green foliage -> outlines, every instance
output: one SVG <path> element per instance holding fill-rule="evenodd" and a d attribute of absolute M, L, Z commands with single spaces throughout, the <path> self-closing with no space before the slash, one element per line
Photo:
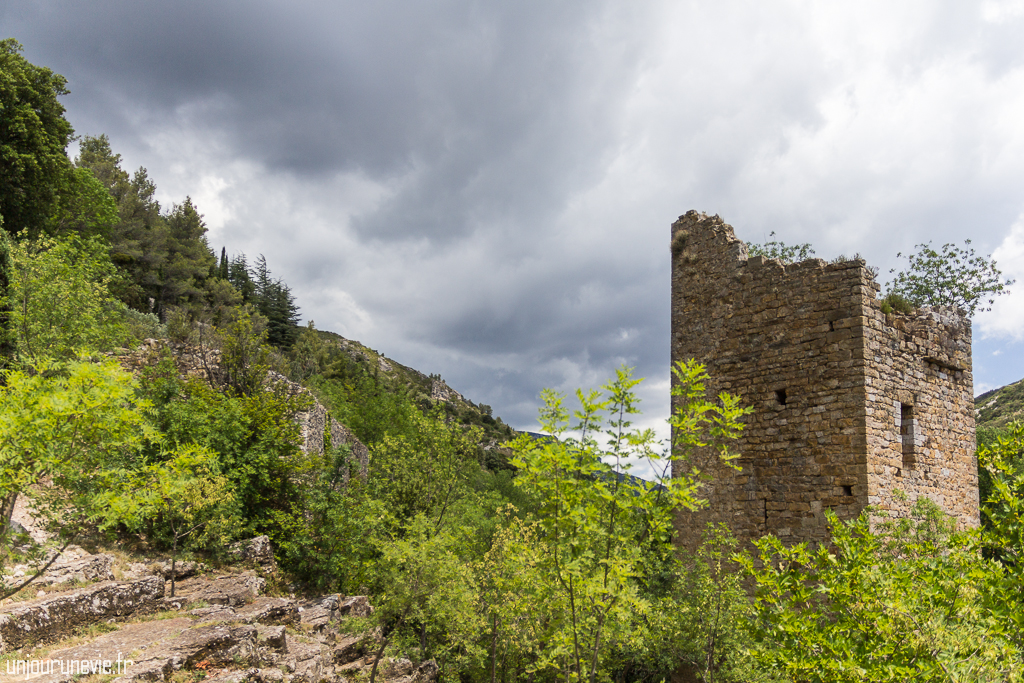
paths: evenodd
<path fill-rule="evenodd" d="M 166 220 L 166 253 L 159 269 L 157 286 L 154 290 L 156 311 L 160 316 L 168 307 L 192 304 L 196 308 L 203 302 L 207 280 L 216 260 L 207 243 L 205 235 L 207 230 L 201 216 L 188 196 L 183 203 L 174 205 Z"/>
<path fill-rule="evenodd" d="M 14 277 L 11 242 L 7 234 L 3 229 L 3 219 L 0 215 L 0 373 L 4 370 L 13 359 L 16 352 L 16 337 L 14 333 L 11 317 L 12 302 L 10 297 L 12 281 Z"/>
<path fill-rule="evenodd" d="M 118 205 L 106 188 L 93 174 L 88 168 L 76 167 L 69 172 L 67 185 L 59 194 L 55 211 L 48 221 L 46 233 L 55 236 L 62 236 L 73 232 L 85 237 L 99 236 L 108 239 L 118 221 Z"/>
<path fill-rule="evenodd" d="M 425 416 L 415 410 L 412 416 L 411 430 L 401 433 L 387 433 L 372 447 L 371 458 L 373 465 L 370 475 L 377 496 L 395 516 L 401 519 L 411 519 L 421 514 L 427 515 L 435 520 L 437 528 L 441 528 L 455 501 L 466 494 L 466 464 L 473 462 L 477 433 L 464 431 L 460 425 L 446 422 L 437 415 Z"/>
<path fill-rule="evenodd" d="M 252 270 L 253 301 L 256 308 L 268 321 L 268 341 L 276 347 L 287 348 L 293 344 L 298 335 L 299 309 L 294 300 L 289 287 L 280 279 L 272 278 L 264 256 L 261 254 Z"/>
<path fill-rule="evenodd" d="M 58 193 L 67 185 L 70 166 L 65 151 L 74 131 L 64 116 L 65 110 L 57 98 L 68 93 L 65 79 L 47 68 L 33 65 L 21 55 L 22 47 L 15 39 L 0 40 L 0 215 L 4 220 L 4 228 L 11 234 L 27 233 L 34 236 L 39 234 L 53 210 Z"/>
<path fill-rule="evenodd" d="M 1012 384 L 986 392 L 975 398 L 976 420 L 980 442 L 985 431 L 999 430 L 1003 428 L 1011 421 L 1024 418 L 1024 381 L 1019 381 Z"/>
<path fill-rule="evenodd" d="M 1013 280 L 1004 279 L 1001 272 L 990 258 L 976 255 L 968 238 L 962 248 L 950 243 L 944 244 L 938 252 L 928 243 L 915 245 L 918 253 L 907 255 L 907 269 L 898 273 L 888 285 L 888 293 L 900 295 L 913 306 L 953 306 L 961 308 L 972 316 L 977 310 L 988 311 L 995 297 L 1006 293 Z"/>
<path fill-rule="evenodd" d="M 80 510 L 88 514 L 94 506 L 96 497 L 109 485 L 107 473 L 130 466 L 138 447 L 155 435 L 143 416 L 148 403 L 135 398 L 136 381 L 114 362 L 38 360 L 27 368 L 7 371 L 5 385 L 0 387 L 0 499 L 23 493 L 34 500 L 37 513 L 59 530 L 72 534 L 82 520 L 76 516 Z"/>
<path fill-rule="evenodd" d="M 340 355 L 338 344 L 333 343 L 316 332 L 314 321 L 309 321 L 306 327 L 300 331 L 295 342 L 288 351 L 290 372 L 289 376 L 295 381 L 303 382 L 316 375 L 323 374 Z"/>
<path fill-rule="evenodd" d="M 633 430 L 631 419 L 640 412 L 633 389 L 639 381 L 623 368 L 602 391 L 576 392 L 581 407 L 573 412 L 572 430 L 579 436 L 568 437 L 569 415 L 561 395 L 545 389 L 540 424 L 553 438 L 536 441 L 525 436 L 514 442 L 517 484 L 539 500 L 533 552 L 524 554 L 536 558 L 530 582 L 536 587 L 531 599 L 540 628 L 529 648 L 533 652 L 529 670 L 546 677 L 563 675 L 574 680 L 591 680 L 607 674 L 608 661 L 616 644 L 630 641 L 635 617 L 651 609 L 637 582 L 648 550 L 669 540 L 673 508 L 698 506 L 699 469 L 696 465 L 674 477 L 663 475 L 656 486 L 617 475 L 635 459 L 655 460 L 652 430 Z M 689 362 L 675 366 L 677 405 L 672 419 L 673 441 L 668 460 L 683 463 L 698 450 L 717 445 L 716 453 L 728 462 L 727 440 L 742 428 L 738 421 L 746 411 L 737 407 L 736 399 L 723 394 L 718 405 L 704 398 L 706 375 L 699 363 Z"/>
<path fill-rule="evenodd" d="M 313 464 L 299 451 L 300 433 L 295 417 L 307 404 L 303 398 L 290 396 L 277 390 L 262 390 L 248 396 L 227 394 L 195 381 L 184 383 L 177 379 L 171 366 L 162 366 L 147 372 L 144 386 L 155 407 L 153 420 L 163 435 L 163 443 L 155 445 L 147 452 L 151 461 L 159 461 L 166 449 L 178 449 L 192 445 L 201 446 L 217 454 L 218 470 L 227 477 L 234 496 L 236 534 L 277 533 L 276 514 L 290 511 L 303 475 Z"/>
<path fill-rule="evenodd" d="M 784 265 L 805 260 L 811 257 L 815 252 L 809 243 L 804 243 L 793 245 L 787 245 L 781 241 L 771 240 L 762 244 L 752 243 L 748 244 L 748 252 L 750 256 L 762 256 L 767 259 L 776 259 L 781 261 Z M 776 233 L 772 231 L 769 236 L 774 237 Z"/>
<path fill-rule="evenodd" d="M 309 467 L 290 510 L 275 517 L 281 563 L 304 585 L 319 592 L 337 591 L 349 594 L 365 593 L 370 585 L 376 585 L 376 561 L 379 556 L 378 540 L 386 536 L 393 519 L 384 501 L 369 495 L 365 482 L 352 476 L 351 454 L 347 446 L 328 450 L 323 459 Z"/>
<path fill-rule="evenodd" d="M 100 520 L 100 528 L 110 528 L 123 524 L 132 531 L 153 531 L 155 521 L 169 532 L 172 550 L 172 598 L 174 594 L 175 579 L 174 570 L 180 544 L 186 540 L 199 547 L 214 544 L 223 547 L 230 536 L 227 523 L 233 495 L 227 478 L 219 473 L 216 454 L 205 448 L 190 444 L 166 456 L 162 461 L 144 466 L 121 470 L 104 492 L 96 497 L 102 505 L 93 518 Z"/>
<path fill-rule="evenodd" d="M 115 278 L 114 269 L 108 258 L 104 245 L 95 238 L 86 240 L 71 235 L 63 239 L 42 238 L 15 244 L 12 253 L 13 268 L 10 300 L 12 326 L 20 352 L 30 357 L 47 356 L 66 358 L 74 357 L 78 350 L 106 350 L 125 343 L 129 335 L 122 313 L 123 306 L 110 294 L 110 284 Z"/>
<path fill-rule="evenodd" d="M 1003 607 L 1001 614 L 1004 620 L 1005 633 L 1015 644 L 1019 651 L 1024 652 L 1024 599 L 1021 595 L 1021 586 L 1024 582 L 1024 422 L 1014 420 L 996 437 L 979 446 L 978 458 L 989 481 L 981 504 L 985 523 L 985 541 L 987 549 L 1000 561 L 1005 571 L 992 588 L 992 593 Z"/>
<path fill-rule="evenodd" d="M 246 306 L 237 310 L 235 315 L 222 330 L 221 351 L 221 367 L 225 374 L 227 386 L 237 394 L 243 396 L 252 396 L 260 392 L 266 379 L 267 373 L 270 368 L 269 361 L 270 350 L 267 346 L 267 320 Z"/>
<path fill-rule="evenodd" d="M 379 577 L 378 590 L 375 595 L 376 619 L 390 629 L 384 645 L 397 645 L 399 651 L 417 654 L 420 659 L 435 658 L 443 668 L 445 680 L 458 680 L 457 672 L 471 668 L 481 660 L 483 654 L 475 640 L 483 625 L 476 609 L 476 583 L 471 566 L 462 558 L 463 530 L 438 530 L 435 519 L 420 515 L 413 519 L 403 535 L 382 544 L 381 557 L 378 565 Z"/>
<path fill-rule="evenodd" d="M 910 519 L 879 523 L 877 532 L 872 532 L 868 512 L 849 522 L 840 522 L 830 510 L 831 547 L 810 548 L 804 543 L 788 547 L 772 535 L 754 542 L 761 554 L 757 562 L 743 555 L 737 558 L 756 583 L 752 630 L 759 647 L 753 653 L 763 669 L 794 681 L 878 681 L 1021 680 L 1018 646 L 1006 636 L 1003 610 L 990 589 L 1003 573 L 999 564 L 982 558 L 968 536 L 955 532 L 955 525 L 930 500 L 919 498 Z"/>
<path fill-rule="evenodd" d="M 685 671 L 702 681 L 741 681 L 745 683 L 766 679 L 755 667 L 747 653 L 752 643 L 745 627 L 749 605 L 742 574 L 732 558 L 738 544 L 724 525 L 709 526 L 696 553 L 691 555 L 680 549 L 666 558 L 663 582 L 653 571 L 649 579 L 653 594 L 651 608 L 645 620 L 647 627 L 638 649 L 627 663 L 633 671 L 643 671 L 651 678 L 669 679 L 679 671 Z"/>
<path fill-rule="evenodd" d="M 889 292 L 882 300 L 881 307 L 881 311 L 886 314 L 890 314 L 894 311 L 904 314 L 912 313 L 914 307 L 907 298 L 900 294 L 893 292 Z"/>

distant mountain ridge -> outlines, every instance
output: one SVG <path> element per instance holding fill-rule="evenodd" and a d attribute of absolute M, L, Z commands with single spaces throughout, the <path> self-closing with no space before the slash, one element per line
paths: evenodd
<path fill-rule="evenodd" d="M 999 429 L 1014 419 L 1024 419 L 1024 379 L 1011 384 L 986 392 L 975 398 L 975 410 L 976 426 L 979 431 Z"/>

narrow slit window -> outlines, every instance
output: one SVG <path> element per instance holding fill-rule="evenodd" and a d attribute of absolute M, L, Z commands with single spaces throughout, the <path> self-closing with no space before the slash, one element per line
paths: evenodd
<path fill-rule="evenodd" d="M 900 403 L 900 419 L 899 432 L 902 445 L 903 464 L 905 468 L 908 467 L 915 462 L 916 454 L 916 436 L 917 428 L 916 419 L 914 412 L 913 405 Z"/>
<path fill-rule="evenodd" d="M 776 400 L 779 405 L 785 406 L 787 403 L 787 395 L 785 389 L 777 389 L 775 393 Z"/>

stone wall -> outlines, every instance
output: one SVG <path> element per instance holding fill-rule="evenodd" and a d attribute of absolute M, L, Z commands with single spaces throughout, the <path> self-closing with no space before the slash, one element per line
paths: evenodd
<path fill-rule="evenodd" d="M 694 544 L 709 521 L 725 522 L 742 540 L 770 533 L 791 540 L 823 541 L 827 535 L 824 511 L 831 508 L 842 518 L 854 517 L 869 503 L 901 513 L 919 496 L 927 495 L 968 526 L 978 522 L 969 321 L 956 311 L 924 311 L 910 316 L 881 313 L 874 276 L 862 260 L 828 264 L 818 258 L 788 265 L 758 257 L 748 258 L 747 247 L 720 218 L 690 211 L 672 225 L 672 361 L 694 358 L 705 364 L 712 379 L 709 394 L 729 391 L 755 410 L 745 418 L 744 436 L 735 443 L 740 471 L 723 466 L 712 453 L 695 453 L 695 463 L 713 476 L 701 493 L 710 503 L 706 510 L 678 515 L 677 530 L 681 542 Z"/>

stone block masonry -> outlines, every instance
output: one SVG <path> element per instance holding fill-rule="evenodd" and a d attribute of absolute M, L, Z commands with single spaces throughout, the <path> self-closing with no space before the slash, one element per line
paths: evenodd
<path fill-rule="evenodd" d="M 712 475 L 700 494 L 710 502 L 702 511 L 679 513 L 676 522 L 679 542 L 692 547 L 709 522 L 725 522 L 743 542 L 771 532 L 789 542 L 826 540 L 825 510 L 831 509 L 844 519 L 854 518 L 869 504 L 896 516 L 905 515 L 920 496 L 929 497 L 963 526 L 977 526 L 979 517 L 974 425 L 970 319 L 960 309 L 921 309 L 909 315 L 882 313 L 878 283 L 862 259 L 830 264 L 816 258 L 792 264 L 748 256 L 747 247 L 721 218 L 690 210 L 672 225 L 672 360 L 698 359 L 711 377 L 709 393 L 731 392 L 753 409 L 733 450 L 740 454 L 737 471 L 721 464 L 711 452 L 694 454 L 694 463 Z"/>

